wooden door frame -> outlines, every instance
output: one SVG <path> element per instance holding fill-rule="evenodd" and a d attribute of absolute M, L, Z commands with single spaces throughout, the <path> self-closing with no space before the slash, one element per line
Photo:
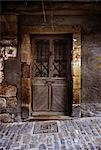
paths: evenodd
<path fill-rule="evenodd" d="M 71 78 L 70 88 L 72 85 L 72 91 L 69 89 L 71 94 L 71 98 L 70 105 L 71 105 L 76 101 L 80 104 L 81 102 L 81 65 L 81 29 L 80 25 L 57 25 L 53 27 L 49 26 L 21 26 L 21 58 L 22 72 L 22 76 L 21 83 L 22 91 L 21 96 L 22 94 L 21 102 L 21 106 L 22 110 L 27 109 L 28 112 L 28 116 L 31 116 L 32 109 L 31 102 L 32 104 L 31 85 L 31 62 L 32 58 L 31 54 L 31 50 L 30 35 L 33 34 L 66 34 L 70 33 L 73 34 L 73 48 L 71 54 L 72 59 L 71 60 L 71 74 L 72 80 Z M 75 59 L 75 52 L 78 52 L 79 56 L 79 66 Z M 76 71 L 76 66 L 78 66 L 78 74 Z M 78 81 L 77 81 L 75 77 L 78 77 Z M 70 109 L 69 112 L 73 111 Z M 73 92 L 73 97 L 72 99 L 72 94 Z M 69 108 L 73 108 L 71 106 Z M 78 95 L 77 93 L 78 91 Z"/>

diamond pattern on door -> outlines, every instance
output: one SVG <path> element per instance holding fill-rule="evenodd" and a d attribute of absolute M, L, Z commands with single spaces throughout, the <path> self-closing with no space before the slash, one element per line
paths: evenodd
<path fill-rule="evenodd" d="M 35 72 L 34 77 L 48 77 L 48 63 L 46 62 L 41 62 L 43 61 L 37 62 L 37 60 L 35 64 L 34 62 L 35 67 L 34 65 L 35 69 Z"/>
<path fill-rule="evenodd" d="M 53 61 L 54 68 L 53 73 L 53 77 L 66 77 L 67 75 L 67 60 L 68 62 L 67 57 L 68 55 L 67 50 L 67 46 L 68 42 L 66 40 L 60 39 L 59 40 L 55 40 L 53 41 L 54 47 L 54 63 Z"/>
<path fill-rule="evenodd" d="M 35 40 L 35 48 L 36 52 L 35 50 L 34 61 L 34 77 L 48 77 L 49 71 L 49 65 L 48 67 L 49 63 L 48 60 L 49 46 L 49 40 Z"/>

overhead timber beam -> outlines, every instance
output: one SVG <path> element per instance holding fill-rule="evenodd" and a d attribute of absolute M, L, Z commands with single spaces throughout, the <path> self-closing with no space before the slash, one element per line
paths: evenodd
<path fill-rule="evenodd" d="M 97 14 L 101 14 L 101 3 L 99 2 L 94 3 L 96 2 L 91 3 L 90 0 L 88 4 L 87 2 L 85 3 L 79 2 L 79 3 L 75 1 L 69 2 L 65 1 L 63 2 L 57 1 L 59 2 L 53 1 L 44 1 L 44 7 L 46 15 L 50 15 L 52 12 L 52 15 L 84 15 Z M 42 5 L 41 1 L 36 1 L 38 2 L 32 1 L 30 1 L 26 2 L 28 1 L 9 2 L 9 0 L 6 4 L 6 2 L 2 2 L 1 4 L 2 8 L 1 11 L 3 14 L 7 14 L 24 15 L 39 15 L 43 14 Z"/>

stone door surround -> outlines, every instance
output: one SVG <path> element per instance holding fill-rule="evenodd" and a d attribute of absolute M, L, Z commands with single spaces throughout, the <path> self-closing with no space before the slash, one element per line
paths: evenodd
<path fill-rule="evenodd" d="M 79 25 L 59 25 L 58 27 L 58 25 L 53 27 L 49 26 L 21 26 L 21 56 L 22 74 L 21 84 L 22 88 L 22 95 L 21 104 L 22 110 L 27 112 L 28 114 L 26 115 L 30 116 L 32 111 L 31 104 L 32 106 L 31 89 L 31 57 L 32 59 L 31 52 L 30 35 L 33 34 L 33 35 L 38 34 L 65 34 L 72 33 L 73 35 L 73 42 L 72 57 L 71 68 L 72 72 L 73 88 L 73 103 L 81 103 L 81 98 L 80 94 L 81 84 L 80 85 L 81 77 L 81 71 L 80 73 L 81 67 L 81 29 Z"/>

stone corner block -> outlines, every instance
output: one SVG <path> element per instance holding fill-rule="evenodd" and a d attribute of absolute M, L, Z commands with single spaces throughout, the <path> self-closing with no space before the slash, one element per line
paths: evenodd
<path fill-rule="evenodd" d="M 72 117 L 79 117 L 80 119 L 81 115 L 81 111 L 80 104 L 73 104 L 72 113 Z"/>

